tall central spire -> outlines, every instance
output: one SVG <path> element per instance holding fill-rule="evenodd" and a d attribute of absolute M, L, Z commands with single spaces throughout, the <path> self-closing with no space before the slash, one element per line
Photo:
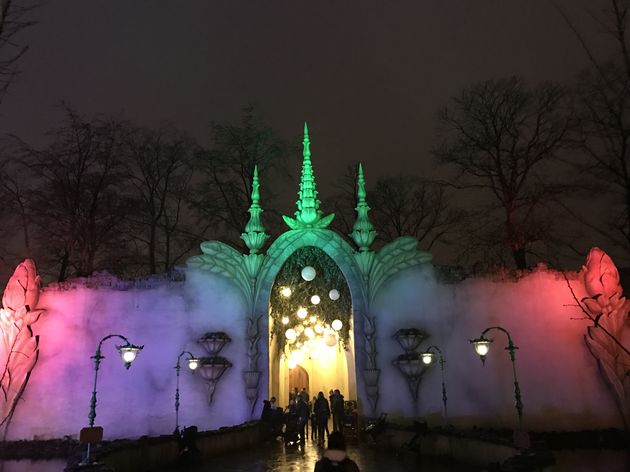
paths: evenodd
<path fill-rule="evenodd" d="M 303 150 L 303 159 L 300 184 L 300 189 L 298 193 L 298 199 L 296 203 L 298 209 L 295 213 L 295 218 L 291 218 L 287 216 L 283 216 L 285 223 L 292 229 L 319 228 L 326 228 L 334 217 L 334 213 L 323 217 L 323 213 L 319 208 L 320 202 L 317 196 L 316 184 L 311 161 L 310 142 L 307 125 L 305 122 L 304 127 Z"/>

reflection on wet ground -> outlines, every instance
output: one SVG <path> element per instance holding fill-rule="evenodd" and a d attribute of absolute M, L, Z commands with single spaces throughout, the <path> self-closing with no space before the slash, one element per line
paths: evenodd
<path fill-rule="evenodd" d="M 272 442 L 264 444 L 260 447 L 212 458 L 206 463 L 193 468 L 187 467 L 168 469 L 169 472 L 181 471 L 200 472 L 218 471 L 227 472 L 264 472 L 268 471 L 291 472 L 313 472 L 315 464 L 324 450 L 316 445 L 315 441 L 308 441 L 304 445 L 287 447 L 281 442 Z M 379 451 L 364 444 L 349 444 L 347 450 L 349 457 L 356 462 L 362 472 L 405 472 L 409 471 L 444 472 L 471 472 L 476 469 L 467 466 L 431 461 L 427 459 L 419 460 L 416 454 L 404 454 L 398 457 L 388 452 Z"/>

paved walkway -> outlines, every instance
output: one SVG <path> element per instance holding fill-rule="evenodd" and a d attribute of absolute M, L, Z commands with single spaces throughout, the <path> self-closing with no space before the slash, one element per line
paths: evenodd
<path fill-rule="evenodd" d="M 269 471 L 290 472 L 313 472 L 315 463 L 324 451 L 313 442 L 309 440 L 304 445 L 285 447 L 282 442 L 271 442 L 257 448 L 222 456 L 215 457 L 206 463 L 194 468 L 168 469 L 172 472 L 178 471 L 203 472 L 217 471 L 226 472 L 265 472 Z M 472 468 L 463 466 L 449 465 L 442 463 L 428 462 L 427 458 L 421 462 L 411 454 L 407 454 L 403 457 L 396 457 L 391 454 L 374 450 L 364 445 L 348 444 L 348 454 L 359 466 L 361 472 L 405 472 L 409 471 L 430 472 L 471 472 Z"/>

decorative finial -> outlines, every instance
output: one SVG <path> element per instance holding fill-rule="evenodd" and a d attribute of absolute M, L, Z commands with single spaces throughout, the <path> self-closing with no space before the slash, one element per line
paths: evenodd
<path fill-rule="evenodd" d="M 260 199 L 258 173 L 257 167 L 255 165 L 252 182 L 252 191 L 251 196 L 252 202 L 248 211 L 250 215 L 249 221 L 245 227 L 245 232 L 241 234 L 241 237 L 250 250 L 250 254 L 256 254 L 263 246 L 266 241 L 269 237 L 269 235 L 265 233 L 265 229 L 260 218 L 260 216 L 263 211 L 259 204 Z"/>
<path fill-rule="evenodd" d="M 295 218 L 283 216 L 285 223 L 292 229 L 317 228 L 326 228 L 335 216 L 332 214 L 322 217 L 323 213 L 319 208 L 320 202 L 317 197 L 317 193 L 314 174 L 311 161 L 310 142 L 307 123 L 305 122 L 304 126 L 303 149 L 303 159 L 299 193 L 298 194 L 297 206 L 298 210 L 295 214 Z"/>
<path fill-rule="evenodd" d="M 359 162 L 357 185 L 357 206 L 355 209 L 357 213 L 357 218 L 353 226 L 353 231 L 349 234 L 353 239 L 359 248 L 360 252 L 364 252 L 369 251 L 369 247 L 373 242 L 377 234 L 368 216 L 370 208 L 366 201 L 366 196 L 365 183 L 362 166 Z"/>

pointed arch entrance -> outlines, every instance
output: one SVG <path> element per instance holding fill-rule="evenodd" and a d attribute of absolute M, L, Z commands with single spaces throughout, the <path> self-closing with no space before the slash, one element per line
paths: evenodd
<path fill-rule="evenodd" d="M 306 389 L 306 391 L 310 391 L 309 380 L 309 375 L 306 369 L 300 365 L 296 365 L 291 371 L 290 369 L 288 386 L 291 393 L 297 388 L 297 391 L 302 391 L 302 389 Z"/>
<path fill-rule="evenodd" d="M 269 396 L 276 396 L 281 405 L 286 405 L 298 379 L 308 378 L 308 385 L 303 385 L 312 396 L 320 391 L 327 392 L 332 389 L 339 389 L 347 399 L 357 399 L 355 356 L 354 351 L 354 325 L 352 313 L 352 297 L 344 275 L 335 261 L 320 248 L 307 245 L 297 249 L 285 260 L 277 274 L 271 288 L 269 306 Z M 306 275 L 305 271 L 313 272 Z"/>

